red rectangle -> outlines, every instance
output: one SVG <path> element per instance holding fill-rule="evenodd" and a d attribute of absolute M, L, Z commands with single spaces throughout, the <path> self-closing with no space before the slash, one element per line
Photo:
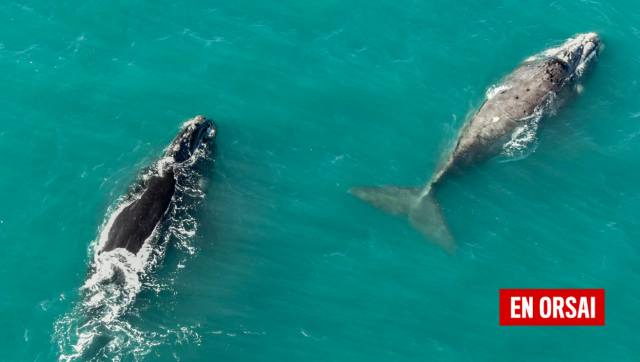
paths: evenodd
<path fill-rule="evenodd" d="M 605 289 L 500 289 L 500 326 L 605 326 Z"/>

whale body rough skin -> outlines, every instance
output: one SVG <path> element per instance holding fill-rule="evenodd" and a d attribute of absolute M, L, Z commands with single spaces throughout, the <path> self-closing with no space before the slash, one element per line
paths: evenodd
<path fill-rule="evenodd" d="M 146 183 L 146 189 L 139 198 L 124 208 L 116 218 L 108 232 L 108 239 L 100 252 L 107 252 L 117 248 L 124 248 L 134 254 L 138 253 L 144 242 L 149 238 L 163 216 L 168 209 L 176 189 L 176 177 L 174 169 L 176 165 L 186 162 L 193 154 L 204 140 L 215 136 L 215 125 L 209 120 L 202 116 L 197 116 L 187 124 L 170 145 L 165 153 L 162 166 L 158 173 L 150 177 Z"/>
<path fill-rule="evenodd" d="M 576 90 L 578 81 L 583 75 L 587 66 L 595 59 L 601 47 L 601 42 L 597 33 L 584 33 L 569 39 L 559 47 L 550 49 L 537 56 L 530 58 L 504 79 L 503 83 L 488 93 L 487 98 L 462 129 L 453 148 L 447 152 L 445 160 L 426 185 L 420 188 L 390 186 L 376 187 L 356 187 L 349 190 L 350 193 L 383 211 L 395 215 L 407 215 L 411 225 L 429 240 L 439 245 L 447 252 L 453 254 L 457 247 L 435 196 L 436 186 L 453 168 L 472 164 L 498 154 L 517 129 L 528 122 L 539 119 L 550 105 L 565 99 Z"/>

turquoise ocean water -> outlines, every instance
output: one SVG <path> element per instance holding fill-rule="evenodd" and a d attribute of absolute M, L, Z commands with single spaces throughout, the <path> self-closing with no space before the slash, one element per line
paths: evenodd
<path fill-rule="evenodd" d="M 79 337 L 65 328 L 79 302 L 91 258 L 90 249 L 109 211 L 141 169 L 155 161 L 184 121 L 200 113 L 218 122 L 216 165 L 202 172 L 204 197 L 193 214 L 198 230 L 183 243 L 169 242 L 164 262 L 153 271 L 122 321 L 124 343 L 102 352 L 100 360 L 323 361 L 508 361 L 637 360 L 640 350 L 640 185 L 640 3 L 631 1 L 322 1 L 41 1 L 0 3 L 0 341 L 0 361 L 53 361 L 71 352 Z M 416 233 L 403 218 L 388 216 L 346 193 L 350 187 L 381 184 L 420 185 L 430 178 L 443 151 L 488 90 L 526 58 L 581 32 L 598 31 L 606 48 L 584 81 L 582 94 L 542 124 L 537 137 L 519 157 L 501 157 L 469 169 L 444 183 L 437 194 L 460 249 L 451 257 Z M 606 288 L 606 327 L 498 327 L 498 292 L 500 288 Z"/>

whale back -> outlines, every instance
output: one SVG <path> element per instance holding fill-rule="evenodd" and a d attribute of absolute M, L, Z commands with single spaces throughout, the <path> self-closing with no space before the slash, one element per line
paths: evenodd
<path fill-rule="evenodd" d="M 134 254 L 138 253 L 146 239 L 150 236 L 158 223 L 168 208 L 175 192 L 176 184 L 176 180 L 173 169 L 174 168 L 170 167 L 161 175 L 156 175 L 152 177 L 147 181 L 145 190 L 140 197 L 123 209 L 115 220 L 109 231 L 108 239 L 101 252 L 107 252 L 117 248 L 125 248 L 130 252 Z"/>
<path fill-rule="evenodd" d="M 552 57 L 536 62 L 526 63 L 511 73 L 493 95 L 488 97 L 461 132 L 456 145 L 452 153 L 450 165 L 456 164 L 461 165 L 470 164 L 487 157 L 495 155 L 515 129 L 524 122 L 537 116 L 539 107 L 544 106 L 545 102 L 560 91 L 571 73 L 570 68 L 566 63 L 556 58 Z"/>

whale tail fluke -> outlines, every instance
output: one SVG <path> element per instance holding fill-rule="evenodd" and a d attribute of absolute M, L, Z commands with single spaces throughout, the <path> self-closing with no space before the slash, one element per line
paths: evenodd
<path fill-rule="evenodd" d="M 411 226 L 421 233 L 425 237 L 429 240 L 441 246 L 448 254 L 456 254 L 457 246 L 442 213 L 442 209 L 435 197 L 433 190 L 416 201 L 408 215 Z"/>
<path fill-rule="evenodd" d="M 371 204 L 382 211 L 392 215 L 407 215 L 409 220 L 410 225 L 414 228 L 430 241 L 440 245 L 448 254 L 454 254 L 457 248 L 456 244 L 444 218 L 441 208 L 434 196 L 434 190 L 432 189 L 425 195 L 421 194 L 421 189 L 417 188 L 413 188 L 392 186 L 384 186 L 382 187 L 356 187 L 349 190 L 350 193 L 366 202 Z"/>

